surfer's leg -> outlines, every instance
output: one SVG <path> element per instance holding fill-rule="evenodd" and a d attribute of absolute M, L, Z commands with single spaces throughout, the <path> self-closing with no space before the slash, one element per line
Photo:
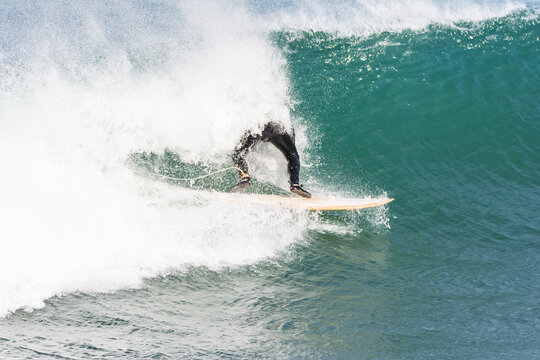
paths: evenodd
<path fill-rule="evenodd" d="M 285 133 L 275 133 L 268 137 L 268 141 L 278 148 L 284 155 L 288 163 L 287 169 L 289 174 L 290 190 L 295 193 L 303 197 L 311 198 L 311 194 L 302 188 L 302 185 L 299 184 L 300 160 L 295 144 L 294 139 L 289 134 Z"/>
<path fill-rule="evenodd" d="M 259 139 L 251 133 L 247 132 L 236 146 L 233 152 L 232 157 L 233 161 L 239 172 L 240 176 L 248 175 L 248 165 L 245 158 L 252 147 L 256 144 Z"/>
<path fill-rule="evenodd" d="M 233 161 L 238 171 L 240 176 L 240 180 L 237 185 L 230 189 L 230 192 L 238 192 L 243 190 L 251 185 L 251 182 L 248 171 L 248 165 L 245 159 L 246 155 L 259 139 L 259 138 L 248 132 L 242 137 L 242 138 L 235 148 L 232 155 Z"/>

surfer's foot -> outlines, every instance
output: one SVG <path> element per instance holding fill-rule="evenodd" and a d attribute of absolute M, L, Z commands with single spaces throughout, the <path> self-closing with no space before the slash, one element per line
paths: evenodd
<path fill-rule="evenodd" d="M 233 187 L 229 190 L 229 192 L 234 193 L 242 191 L 251 185 L 251 181 L 249 176 L 242 176 L 242 177 L 238 183 L 238 184 Z"/>
<path fill-rule="evenodd" d="M 290 191 L 302 197 L 307 198 L 311 198 L 311 194 L 302 187 L 302 185 L 296 184 L 291 184 Z"/>

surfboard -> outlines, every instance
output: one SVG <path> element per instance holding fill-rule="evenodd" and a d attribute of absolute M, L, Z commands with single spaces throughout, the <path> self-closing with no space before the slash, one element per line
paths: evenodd
<path fill-rule="evenodd" d="M 320 197 L 308 198 L 285 196 L 266 194 L 243 194 L 221 193 L 222 197 L 227 201 L 236 202 L 243 202 L 251 204 L 268 205 L 277 205 L 282 207 L 317 211 L 355 210 L 381 206 L 395 200 L 392 198 L 379 199 L 367 198 L 324 198 Z"/>

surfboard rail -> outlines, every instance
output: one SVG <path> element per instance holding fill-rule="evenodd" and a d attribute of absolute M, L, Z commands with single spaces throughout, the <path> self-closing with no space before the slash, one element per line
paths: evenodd
<path fill-rule="evenodd" d="M 245 202 L 250 204 L 269 205 L 277 205 L 282 207 L 315 211 L 338 211 L 362 209 L 375 207 L 384 205 L 394 200 L 393 198 L 378 199 L 368 198 L 321 198 L 323 197 L 307 198 L 266 194 L 238 194 L 224 193 L 222 197 L 224 200 L 232 202 Z"/>

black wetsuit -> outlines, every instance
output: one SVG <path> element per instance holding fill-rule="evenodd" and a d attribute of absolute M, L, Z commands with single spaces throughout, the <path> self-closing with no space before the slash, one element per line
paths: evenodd
<path fill-rule="evenodd" d="M 282 125 L 274 122 L 268 122 L 260 134 L 255 134 L 248 132 L 244 135 L 236 147 L 233 153 L 233 160 L 235 165 L 241 170 L 240 175 L 248 174 L 248 166 L 245 158 L 250 149 L 259 141 L 270 142 L 282 152 L 288 163 L 288 171 L 291 185 L 299 183 L 300 159 L 294 141 L 294 132 L 292 136 L 288 134 Z"/>

